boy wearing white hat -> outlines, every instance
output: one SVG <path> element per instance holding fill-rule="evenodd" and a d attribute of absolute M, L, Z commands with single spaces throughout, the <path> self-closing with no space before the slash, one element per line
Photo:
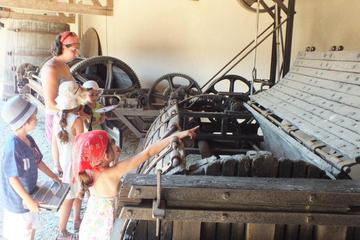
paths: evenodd
<path fill-rule="evenodd" d="M 59 173 L 61 173 L 63 182 L 70 184 L 70 191 L 60 209 L 59 231 L 57 239 L 70 239 L 72 235 L 67 231 L 66 227 L 71 211 L 72 207 L 74 207 L 74 229 L 78 231 L 80 224 L 80 215 L 81 201 L 78 197 L 79 185 L 73 183 L 72 158 L 73 147 L 76 136 L 83 132 L 83 123 L 82 118 L 78 115 L 80 103 L 81 100 L 76 93 L 76 89 L 80 86 L 73 87 L 75 86 L 72 81 L 67 81 L 60 84 L 59 89 L 59 94 L 56 98 L 56 107 L 60 110 L 54 117 L 52 137 L 52 152 L 55 165 Z"/>
<path fill-rule="evenodd" d="M 42 161 L 43 156 L 34 140 L 28 133 L 34 129 L 37 124 L 37 120 L 36 116 L 37 110 L 36 106 L 27 101 L 22 96 L 15 96 L 8 100 L 3 107 L 1 114 L 3 119 L 12 129 L 13 133 L 7 141 L 4 147 L 3 156 L 0 161 L 0 192 L 3 208 L 4 206 L 3 236 L 7 239 L 34 239 L 37 222 L 37 213 L 39 210 L 39 203 L 32 198 L 30 194 L 35 190 L 39 169 L 55 181 L 60 182 L 58 178 Z"/>
<path fill-rule="evenodd" d="M 86 104 L 84 107 L 84 111 L 90 115 L 88 117 L 84 119 L 85 126 L 87 131 L 96 130 L 103 130 L 101 124 L 105 122 L 106 118 L 105 114 L 103 113 L 97 113 L 96 110 L 105 107 L 100 103 L 98 101 L 99 98 L 103 92 L 103 89 L 99 87 L 99 86 L 96 81 L 90 80 L 83 83 L 82 88 L 83 88 L 88 91 L 87 92 L 86 100 Z"/>

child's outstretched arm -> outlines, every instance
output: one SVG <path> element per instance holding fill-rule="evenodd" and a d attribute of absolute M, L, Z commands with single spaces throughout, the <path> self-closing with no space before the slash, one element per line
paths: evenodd
<path fill-rule="evenodd" d="M 197 127 L 191 129 L 175 133 L 168 137 L 153 144 L 149 146 L 141 152 L 134 156 L 122 161 L 118 162 L 114 167 L 109 169 L 109 177 L 117 181 L 119 181 L 122 176 L 135 169 L 141 164 L 153 156 L 161 152 L 164 148 L 170 144 L 173 137 L 177 137 L 180 139 L 182 139 L 189 136 L 189 137 L 194 138 L 196 135 L 196 130 L 199 128 Z"/>
<path fill-rule="evenodd" d="M 45 163 L 41 161 L 38 162 L 38 167 L 40 170 L 54 181 L 60 183 L 61 183 L 61 182 L 57 175 L 52 171 L 51 171 Z"/>
<path fill-rule="evenodd" d="M 32 212 L 39 212 L 39 203 L 33 199 L 25 189 L 18 177 L 10 177 L 9 180 L 10 185 L 21 198 L 24 202 L 27 208 Z"/>

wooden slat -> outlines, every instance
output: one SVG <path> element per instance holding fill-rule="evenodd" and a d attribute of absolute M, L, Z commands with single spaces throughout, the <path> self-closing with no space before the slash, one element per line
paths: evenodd
<path fill-rule="evenodd" d="M 280 178 L 291 178 L 292 174 L 293 161 L 285 159 L 281 160 L 279 160 L 278 165 L 278 172 L 277 177 Z M 278 239 L 280 240 L 285 239 L 285 237 L 287 226 L 283 224 L 277 224 L 275 228 L 275 233 L 274 239 Z"/>
<path fill-rule="evenodd" d="M 320 226 L 316 226 L 315 233 L 315 239 L 318 240 L 327 240 L 331 239 L 342 240 L 346 240 L 347 234 L 347 227 L 341 226 L 326 226 L 318 225 Z"/>
<path fill-rule="evenodd" d="M 335 51 L 322 52 L 318 52 L 316 51 L 312 52 L 300 51 L 297 56 L 298 59 L 311 59 L 320 60 L 337 61 L 341 61 L 360 62 L 360 52 L 348 51 L 339 51 L 333 52 Z"/>
<path fill-rule="evenodd" d="M 156 233 L 156 220 L 155 222 L 152 218 L 150 221 L 147 221 L 147 240 L 157 240 Z"/>
<path fill-rule="evenodd" d="M 173 240 L 181 240 L 185 239 L 190 240 L 200 240 L 200 236 L 201 224 L 200 222 L 184 222 L 174 221 L 173 228 Z"/>
<path fill-rule="evenodd" d="M 308 76 L 298 73 L 294 73 L 292 72 L 288 74 L 281 80 L 281 82 L 285 81 L 289 81 L 291 82 L 295 81 L 306 85 L 309 86 L 317 87 L 333 91 L 336 93 L 338 92 L 350 95 L 359 96 L 360 96 L 360 86 L 356 84 L 352 84 L 345 82 L 336 81 L 320 78 L 313 76 Z"/>
<path fill-rule="evenodd" d="M 248 156 L 242 155 L 238 155 L 238 159 L 237 160 L 238 164 L 237 171 L 237 176 L 240 177 L 246 177 L 251 176 L 252 161 Z M 245 240 L 246 238 L 246 224 L 242 223 L 234 223 L 232 224 L 231 235 L 231 239 L 234 240 Z"/>
<path fill-rule="evenodd" d="M 216 223 L 210 222 L 209 222 L 205 220 L 202 224 L 201 229 L 202 227 L 201 233 L 202 239 L 206 239 L 208 240 L 212 239 L 216 239 L 217 225 Z M 205 174 L 208 176 L 220 176 L 221 174 L 221 162 L 217 160 L 214 161 L 209 163 L 205 171 Z M 205 235 L 203 235 L 204 233 L 204 231 L 206 231 Z"/>
<path fill-rule="evenodd" d="M 277 159 L 273 158 L 274 157 L 261 155 L 255 157 L 253 161 L 251 175 L 254 177 L 276 177 L 277 175 L 278 163 Z M 247 224 L 246 235 L 248 240 L 267 240 L 265 239 L 273 240 L 275 233 L 275 224 Z"/>
<path fill-rule="evenodd" d="M 328 110 L 341 115 L 346 116 L 351 119 L 358 121 L 360 118 L 360 114 L 358 108 L 350 106 L 345 105 L 341 103 L 334 101 L 323 96 L 316 96 L 303 91 L 300 91 L 294 88 L 288 86 L 282 85 L 278 85 L 275 90 L 271 89 L 263 93 L 260 94 L 262 94 L 266 93 L 271 90 L 274 91 L 291 92 L 292 94 L 291 95 L 295 98 L 301 99 L 314 104 L 314 106 L 317 106 Z M 254 96 L 254 97 L 258 96 L 262 96 L 259 94 Z"/>
<path fill-rule="evenodd" d="M 357 102 L 360 101 L 360 97 L 340 92 L 334 92 L 334 91 L 309 85 L 294 81 L 289 81 L 291 82 L 284 80 L 286 81 L 281 81 L 281 85 L 282 85 L 306 92 L 315 96 L 317 96 L 336 102 L 346 105 L 351 106 L 356 108 L 360 108 L 360 104 Z"/>
<path fill-rule="evenodd" d="M 271 224 L 248 224 L 246 230 L 246 232 L 247 240 L 270 240 L 274 239 L 275 233 L 275 225 Z"/>
<path fill-rule="evenodd" d="M 284 101 L 279 100 L 279 95 L 278 91 L 275 97 L 276 93 L 266 96 L 267 100 L 276 101 L 276 112 L 282 112 L 282 118 L 287 120 L 291 122 L 297 127 L 310 135 L 314 136 L 319 139 L 336 149 L 346 154 L 352 158 L 354 158 L 359 155 L 360 135 L 351 131 L 333 124 L 326 119 L 322 119 L 314 115 L 310 112 L 304 111 L 294 105 Z"/>
<path fill-rule="evenodd" d="M 173 222 L 163 220 L 162 222 L 161 220 L 161 230 L 160 239 L 163 240 L 172 240 L 173 226 Z"/>
<path fill-rule="evenodd" d="M 332 81 L 349 84 L 354 85 L 356 85 L 360 83 L 360 74 L 356 73 L 341 72 L 328 70 L 319 69 L 315 69 L 303 67 L 298 67 L 294 66 L 291 70 L 290 73 L 294 74 L 298 74 L 311 77 L 315 77 L 321 79 Z"/>
<path fill-rule="evenodd" d="M 135 229 L 134 236 L 135 239 L 142 239 L 147 240 L 147 221 L 139 221 Z"/>
<path fill-rule="evenodd" d="M 236 170 L 237 168 L 237 161 L 231 157 L 228 158 L 222 161 L 222 176 L 235 176 L 237 172 Z M 231 228 L 231 224 L 228 224 L 221 223 L 217 224 L 217 229 L 216 233 L 217 239 L 229 240 L 231 236 L 231 231 L 230 233 Z"/>
<path fill-rule="evenodd" d="M 322 141 L 327 143 L 330 142 L 338 142 L 338 137 L 327 131 L 325 131 L 319 127 L 318 127 L 313 124 L 308 122 L 302 118 L 289 112 L 287 106 L 279 107 L 281 105 L 279 104 L 276 105 L 270 102 L 272 101 L 267 97 L 262 96 L 262 99 L 256 99 L 257 102 L 264 106 L 268 106 L 267 108 L 272 110 L 274 112 L 280 117 L 287 120 L 292 123 L 292 124 L 306 133 L 312 135 L 316 133 L 317 138 Z M 359 155 L 357 147 L 347 141 L 345 146 L 342 144 L 344 148 L 340 150 L 336 149 L 346 155 L 353 159 Z M 349 145 L 350 149 L 347 151 L 346 149 Z"/>
<path fill-rule="evenodd" d="M 347 226 L 360 226 L 360 219 L 358 214 L 317 213 L 297 213 L 295 214 L 290 212 L 258 211 L 224 211 L 208 210 L 200 209 L 202 210 L 186 209 L 183 208 L 179 209 L 170 208 L 166 210 L 166 214 L 165 219 L 169 221 L 190 222 L 205 222 L 220 223 L 218 222 L 231 223 L 242 222 L 258 224 L 307 224 L 310 220 L 311 223 L 316 225 Z M 121 218 L 144 220 L 153 220 L 152 213 L 152 207 L 140 205 L 141 206 L 124 206 L 120 214 Z M 131 215 L 127 214 L 131 211 Z"/>
<path fill-rule="evenodd" d="M 313 105 L 306 101 L 292 97 L 290 94 L 282 91 L 268 91 L 271 95 L 282 100 L 282 104 L 286 103 L 292 107 L 298 116 L 300 116 L 310 122 L 317 122 L 322 121 L 320 126 L 325 127 L 330 127 L 332 133 L 342 137 L 346 136 L 347 140 L 350 142 L 359 142 L 360 146 L 360 124 L 359 122 L 337 114 L 322 108 Z"/>
<path fill-rule="evenodd" d="M 327 130 L 322 129 L 323 125 L 323 122 L 318 122 L 314 121 L 310 122 L 306 120 L 302 115 L 300 118 L 298 110 L 295 107 L 291 106 L 285 102 L 285 103 L 281 100 L 273 95 L 270 95 L 267 90 L 260 95 L 262 96 L 254 96 L 252 99 L 259 103 L 266 108 L 272 110 L 275 114 L 284 119 L 290 122 L 304 132 L 314 136 L 338 150 L 349 156 L 354 159 L 355 157 L 359 156 L 360 151 L 359 151 L 358 147 L 351 142 L 343 139 L 344 144 L 339 140 L 339 136 L 334 135 L 333 133 Z M 334 143 L 340 144 L 341 148 L 340 150 L 338 145 L 335 146 Z M 346 137 L 344 134 L 342 137 Z"/>
<path fill-rule="evenodd" d="M 199 188 L 219 190 L 226 189 L 232 189 L 236 191 L 243 190 L 268 190 L 289 192 L 290 191 L 296 192 L 300 191 L 313 192 L 328 194 L 332 193 L 341 195 L 347 193 L 354 194 L 354 197 L 360 197 L 356 194 L 360 193 L 360 182 L 353 180 L 331 181 L 324 179 L 288 179 L 285 182 L 283 179 L 269 178 L 261 178 L 259 177 L 255 178 L 239 177 L 235 178 L 231 177 L 195 176 L 173 175 L 171 176 L 163 175 L 161 179 L 162 183 L 162 188 L 166 189 L 177 188 Z M 139 187 L 156 187 L 156 175 L 127 174 L 123 182 L 123 188 L 125 189 L 134 186 L 134 188 Z M 153 195 L 149 195 L 149 199 L 153 199 Z M 331 199 L 326 200 L 331 202 Z"/>
<path fill-rule="evenodd" d="M 356 73 L 360 73 L 360 62 L 346 62 L 330 61 L 320 60 L 302 59 L 298 59 L 294 61 L 294 66 L 300 67 L 304 67 L 316 69 L 321 69 L 337 71 L 344 72 Z"/>

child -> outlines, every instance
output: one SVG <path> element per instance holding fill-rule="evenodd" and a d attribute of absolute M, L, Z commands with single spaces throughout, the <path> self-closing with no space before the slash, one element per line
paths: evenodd
<path fill-rule="evenodd" d="M 42 161 L 42 155 L 37 145 L 34 140 L 29 134 L 37 125 L 37 107 L 20 96 L 15 96 L 8 100 L 3 107 L 1 115 L 5 122 L 9 124 L 13 132 L 5 145 L 0 167 L 1 171 L 0 183 L 1 185 L 0 190 L 2 201 L 2 206 L 4 207 L 3 230 L 3 236 L 7 239 L 12 239 L 16 240 L 23 239 L 34 239 L 39 209 L 39 203 L 32 198 L 31 193 L 35 190 L 39 169 L 44 173 L 55 181 L 60 182 L 58 178 Z"/>
<path fill-rule="evenodd" d="M 60 209 L 59 233 L 57 239 L 69 239 L 72 235 L 66 230 L 66 226 L 73 206 L 74 206 L 74 230 L 78 231 L 80 223 L 80 216 L 81 200 L 77 198 L 79 188 L 79 184 L 72 184 L 73 173 L 72 168 L 72 154 L 75 137 L 83 132 L 83 120 L 78 116 L 78 111 L 80 104 L 75 92 L 76 90 L 75 83 L 70 81 L 60 83 L 59 90 L 59 95 L 55 100 L 57 104 L 56 107 L 61 110 L 54 117 L 52 143 L 52 152 L 55 165 L 58 171 L 62 176 L 62 182 L 70 184 L 70 191 Z"/>
<path fill-rule="evenodd" d="M 114 219 L 114 205 L 121 177 L 134 169 L 151 157 L 157 154 L 171 142 L 171 138 L 175 136 L 181 139 L 189 136 L 193 138 L 197 127 L 189 130 L 176 133 L 148 147 L 140 153 L 128 159 L 119 162 L 115 165 L 109 168 L 109 163 L 119 157 L 120 150 L 110 140 L 106 131 L 100 130 L 93 131 L 82 134 L 76 139 L 76 146 L 77 152 L 75 153 L 74 170 L 78 172 L 78 177 L 82 188 L 81 195 L 82 197 L 85 191 L 90 190 L 90 196 L 88 200 L 87 207 L 79 233 L 80 240 L 93 240 L 97 239 L 106 240 L 110 240 Z"/>
<path fill-rule="evenodd" d="M 103 107 L 103 105 L 98 102 L 99 96 L 103 93 L 103 89 L 98 86 L 97 82 L 93 81 L 94 80 L 90 80 L 85 82 L 81 87 L 87 90 L 86 104 L 84 108 L 85 113 L 89 113 L 89 117 L 84 120 L 86 128 L 88 131 L 95 130 L 103 130 L 101 124 L 105 122 L 106 118 L 106 117 L 104 113 L 96 113 L 96 110 Z"/>

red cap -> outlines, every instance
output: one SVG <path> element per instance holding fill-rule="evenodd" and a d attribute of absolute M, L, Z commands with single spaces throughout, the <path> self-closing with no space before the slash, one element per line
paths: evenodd
<path fill-rule="evenodd" d="M 74 44 L 78 44 L 80 43 L 80 39 L 79 38 L 76 34 L 76 33 L 70 31 L 66 31 L 60 34 L 60 42 L 64 45 Z"/>
<path fill-rule="evenodd" d="M 95 131 L 90 131 L 86 133 L 83 133 L 77 136 L 75 142 L 75 152 L 74 161 L 73 168 L 75 175 L 86 170 L 95 170 L 104 160 L 105 155 L 109 141 L 109 137 L 107 132 L 102 130 L 93 130 Z"/>

